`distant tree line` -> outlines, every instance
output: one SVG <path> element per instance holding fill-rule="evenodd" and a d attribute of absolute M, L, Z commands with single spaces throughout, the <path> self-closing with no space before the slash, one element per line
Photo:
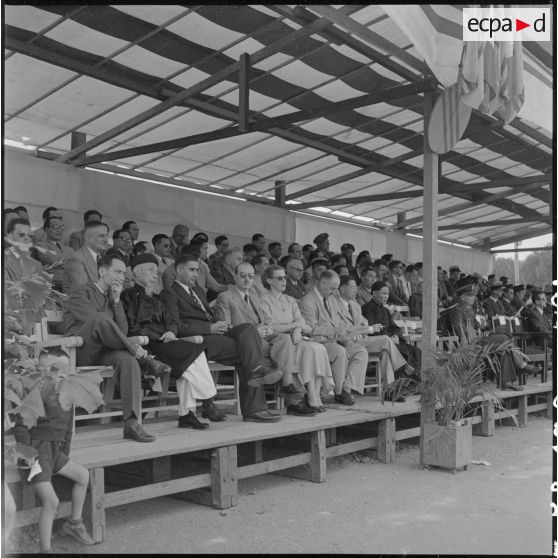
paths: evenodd
<path fill-rule="evenodd" d="M 519 273 L 520 283 L 525 284 L 531 284 L 541 287 L 552 284 L 553 274 L 553 252 L 549 250 L 547 251 L 537 251 L 530 254 L 524 260 L 519 262 Z M 493 272 L 497 277 L 506 276 L 514 283 L 514 258 L 497 258 L 494 265 Z"/>

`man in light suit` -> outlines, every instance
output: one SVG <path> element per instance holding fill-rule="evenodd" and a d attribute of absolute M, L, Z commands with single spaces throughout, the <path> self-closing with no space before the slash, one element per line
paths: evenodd
<path fill-rule="evenodd" d="M 73 287 L 84 285 L 89 281 L 95 281 L 99 278 L 97 265 L 97 261 L 100 257 L 108 248 L 108 241 L 109 229 L 108 225 L 99 221 L 91 221 L 85 224 L 84 231 L 84 246 L 74 252 L 72 256 L 66 260 L 62 281 L 64 293 L 69 293 Z"/>
<path fill-rule="evenodd" d="M 407 295 L 405 281 L 403 274 L 404 264 L 398 260 L 392 260 L 389 264 L 390 273 L 385 278 L 391 283 L 390 293 L 388 302 L 392 304 L 401 305 L 406 305 L 408 302 L 408 298 L 410 295 L 410 291 Z"/>
<path fill-rule="evenodd" d="M 317 286 L 305 295 L 300 304 L 301 313 L 306 322 L 312 329 L 312 335 L 327 337 L 326 347 L 330 361 L 335 385 L 335 402 L 347 405 L 354 405 L 354 400 L 351 394 L 352 389 L 362 394 L 368 361 L 368 353 L 364 348 L 351 340 L 350 331 L 338 318 L 338 306 L 333 293 L 339 288 L 339 277 L 334 271 L 325 271 L 318 281 Z"/>
<path fill-rule="evenodd" d="M 171 288 L 163 290 L 161 298 L 166 308 L 165 323 L 167 330 L 173 332 L 178 337 L 201 335 L 203 339 L 202 345 L 208 359 L 227 365 L 238 364 L 240 403 L 244 421 L 269 423 L 279 421 L 281 416 L 268 411 L 264 392 L 262 386 L 276 383 L 282 376 L 282 370 L 268 368 L 264 365 L 260 337 L 255 327 L 247 323 L 230 328 L 225 321 L 212 322 L 212 317 L 203 291 L 196 283 L 199 270 L 198 259 L 193 255 L 187 254 L 180 257 L 175 263 L 177 278 Z"/>
<path fill-rule="evenodd" d="M 379 354 L 380 362 L 380 369 L 385 389 L 394 381 L 394 371 L 406 366 L 406 362 L 392 339 L 386 335 L 371 335 L 380 332 L 382 328 L 381 324 L 369 325 L 367 319 L 363 317 L 360 306 L 356 301 L 357 286 L 354 277 L 350 276 L 340 277 L 339 295 L 337 299 L 339 310 L 338 315 L 342 323 L 347 326 L 353 336 L 354 341 L 365 348 L 370 353 Z M 390 396 L 389 393 L 386 389 L 384 396 L 387 400 Z M 396 402 L 404 402 L 406 398 L 400 397 Z"/>
<path fill-rule="evenodd" d="M 236 326 L 247 322 L 255 326 L 261 338 L 263 355 L 270 358 L 275 365 L 283 371 L 282 386 L 279 393 L 292 399 L 298 396 L 299 401 L 301 394 L 293 384 L 293 374 L 298 372 L 298 367 L 296 363 L 295 348 L 288 333 L 275 333 L 271 327 L 263 322 L 260 299 L 259 295 L 252 289 L 255 272 L 253 266 L 247 262 L 238 265 L 235 274 L 235 285 L 230 287 L 228 291 L 219 294 L 214 311 L 215 319 L 224 321 L 230 326 Z"/>

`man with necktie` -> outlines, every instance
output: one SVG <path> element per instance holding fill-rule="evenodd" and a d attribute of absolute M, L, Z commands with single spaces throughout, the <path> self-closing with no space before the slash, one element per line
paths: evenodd
<path fill-rule="evenodd" d="M 77 348 L 76 358 L 78 366 L 99 365 L 112 365 L 115 369 L 115 379 L 120 388 L 122 400 L 124 427 L 124 438 L 129 438 L 139 442 L 152 442 L 155 438 L 144 430 L 137 420 L 141 411 L 141 373 L 140 364 L 150 375 L 161 376 L 172 371 L 169 366 L 149 356 L 146 350 L 139 346 L 150 341 L 147 337 L 127 337 L 128 327 L 126 315 L 120 300 L 126 269 L 125 263 L 116 255 L 107 255 L 100 258 L 98 266 L 98 278 L 72 290 L 64 314 L 64 334 L 68 336 L 77 335 L 81 336 L 84 342 L 82 346 Z"/>
<path fill-rule="evenodd" d="M 214 323 L 203 291 L 196 283 L 199 270 L 199 263 L 196 257 L 186 253 L 175 262 L 176 272 L 176 279 L 171 287 L 163 290 L 161 298 L 166 308 L 166 328 L 178 337 L 201 335 L 203 339 L 202 345 L 208 359 L 224 364 L 231 365 L 238 364 L 240 403 L 244 420 L 252 422 L 275 422 L 280 420 L 280 415 L 269 412 L 262 386 L 278 382 L 283 376 L 282 370 L 270 369 L 264 365 L 260 336 L 254 325 L 246 323 L 231 327 L 224 321 L 218 321 Z"/>

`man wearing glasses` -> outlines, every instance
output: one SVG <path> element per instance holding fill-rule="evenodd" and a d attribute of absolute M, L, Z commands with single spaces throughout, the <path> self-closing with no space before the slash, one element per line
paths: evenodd
<path fill-rule="evenodd" d="M 404 282 L 403 272 L 404 266 L 402 262 L 397 260 L 392 260 L 389 264 L 390 273 L 388 274 L 386 278 L 391 284 L 390 293 L 388 302 L 392 304 L 401 305 L 406 305 L 408 302 L 408 296 L 406 292 L 406 286 Z"/>
<path fill-rule="evenodd" d="M 4 279 L 12 281 L 20 280 L 25 276 L 31 275 L 40 271 L 42 267 L 40 263 L 29 256 L 29 251 L 32 246 L 32 238 L 31 227 L 29 221 L 21 218 L 15 218 L 10 220 L 7 226 L 7 247 L 4 253 Z"/>
<path fill-rule="evenodd" d="M 302 280 L 304 269 L 304 265 L 302 259 L 291 258 L 287 261 L 286 268 L 286 277 L 287 275 L 285 294 L 295 298 L 299 303 L 305 293 L 305 289 Z"/>
<path fill-rule="evenodd" d="M 172 233 L 171 246 L 171 255 L 175 260 L 180 256 L 182 247 L 186 244 L 188 244 L 189 238 L 189 229 L 186 225 L 182 224 L 177 224 L 174 228 Z"/>
<path fill-rule="evenodd" d="M 44 221 L 44 229 L 46 237 L 43 241 L 37 242 L 31 251 L 31 255 L 43 265 L 44 271 L 53 274 L 52 285 L 55 290 L 62 291 L 62 285 L 64 266 L 66 260 L 73 255 L 73 250 L 62 243 L 65 227 L 63 220 L 58 217 L 50 216 Z"/>

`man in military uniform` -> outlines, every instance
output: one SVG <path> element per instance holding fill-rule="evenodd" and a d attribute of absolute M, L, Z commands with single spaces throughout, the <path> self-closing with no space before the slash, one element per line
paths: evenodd
<path fill-rule="evenodd" d="M 334 253 L 329 251 L 329 237 L 328 233 L 323 232 L 316 236 L 313 241 L 317 248 L 315 251 L 311 252 L 309 257 L 310 261 L 312 261 L 317 252 L 321 252 L 322 256 L 327 260 L 327 267 L 330 267 L 331 263 L 331 257 Z"/>
<path fill-rule="evenodd" d="M 514 290 L 512 284 L 508 284 L 504 286 L 502 298 L 500 299 L 504 312 L 505 316 L 514 316 L 516 312 L 512 304 L 512 302 L 514 295 Z"/>
<path fill-rule="evenodd" d="M 526 290 L 525 289 L 525 285 L 524 284 L 513 286 L 514 296 L 511 303 L 514 308 L 516 312 L 522 308 L 524 304 L 523 300 L 525 295 Z"/>
<path fill-rule="evenodd" d="M 490 288 L 490 296 L 483 301 L 483 306 L 486 313 L 489 325 L 492 323 L 492 317 L 500 315 L 504 315 L 504 310 L 503 306 L 501 302 L 501 298 L 503 294 L 503 286 L 501 282 L 493 282 Z"/>
<path fill-rule="evenodd" d="M 475 294 L 471 283 L 458 287 L 456 294 L 459 300 L 456 306 L 449 311 L 449 320 L 451 332 L 469 343 L 473 342 L 479 333 L 480 327 L 473 309 Z M 536 368 L 524 360 L 516 347 L 504 351 L 499 355 L 501 372 L 501 383 L 502 389 L 509 389 L 517 391 L 524 390 L 523 386 L 517 385 L 517 369 L 523 370 L 528 373 L 536 373 Z M 497 347 L 510 338 L 503 332 L 497 332 L 481 338 L 481 343 Z"/>

